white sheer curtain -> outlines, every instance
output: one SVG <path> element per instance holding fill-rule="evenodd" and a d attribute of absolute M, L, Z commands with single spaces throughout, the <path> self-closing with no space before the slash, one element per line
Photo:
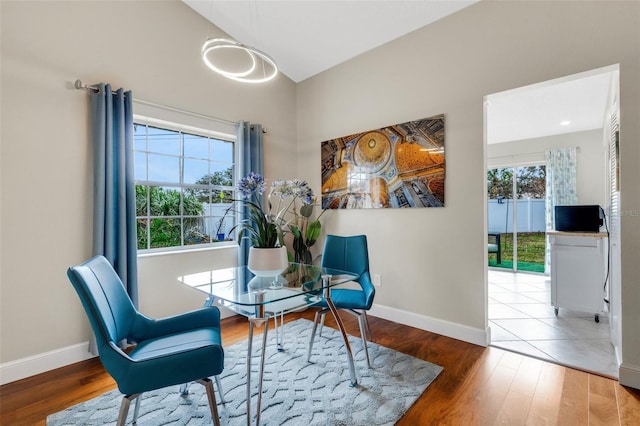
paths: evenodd
<path fill-rule="evenodd" d="M 557 205 L 573 205 L 577 203 L 576 167 L 577 160 L 576 147 L 551 150 L 546 152 L 546 230 L 554 230 L 554 207 Z M 545 259 L 545 272 L 549 272 L 550 258 L 549 242 L 547 240 L 547 247 Z"/>

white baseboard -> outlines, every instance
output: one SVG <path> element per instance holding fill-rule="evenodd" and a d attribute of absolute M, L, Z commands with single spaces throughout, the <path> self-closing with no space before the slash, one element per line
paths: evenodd
<path fill-rule="evenodd" d="M 12 361 L 0 364 L 0 385 L 2 385 L 75 363 L 95 357 L 89 351 L 89 342 L 84 342 L 66 347 Z M 237 315 L 235 312 L 221 308 L 221 319 Z"/>
<path fill-rule="evenodd" d="M 89 342 L 81 343 L 36 355 L 0 364 L 0 386 L 5 384 L 18 380 L 58 368 L 89 359 L 95 356 L 88 352 Z"/>
<path fill-rule="evenodd" d="M 489 341 L 489 328 L 484 330 L 430 317 L 385 306 L 374 304 L 369 312 L 371 315 L 438 334 L 482 346 L 487 346 Z"/>
<path fill-rule="evenodd" d="M 640 367 L 623 363 L 619 366 L 619 383 L 625 386 L 631 387 L 636 389 L 640 389 Z"/>

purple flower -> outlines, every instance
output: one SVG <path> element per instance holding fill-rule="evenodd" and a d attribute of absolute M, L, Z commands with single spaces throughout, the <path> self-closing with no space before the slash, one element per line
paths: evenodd
<path fill-rule="evenodd" d="M 238 190 L 243 198 L 247 199 L 254 195 L 262 195 L 265 190 L 265 181 L 263 177 L 259 174 L 253 173 L 255 172 L 250 172 L 246 177 L 241 179 L 238 185 Z"/>
<path fill-rule="evenodd" d="M 282 201 L 286 198 L 299 199 L 305 204 L 311 204 L 314 200 L 313 190 L 309 186 L 307 182 L 299 179 L 294 179 L 285 181 L 280 179 L 273 182 L 271 190 L 271 194 L 275 195 L 279 195 Z"/>

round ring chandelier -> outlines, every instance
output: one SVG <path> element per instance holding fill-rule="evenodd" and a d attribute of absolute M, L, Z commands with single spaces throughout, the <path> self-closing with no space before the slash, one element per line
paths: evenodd
<path fill-rule="evenodd" d="M 227 78 L 237 81 L 248 83 L 262 83 L 272 80 L 278 74 L 278 68 L 274 60 L 267 54 L 259 50 L 228 39 L 217 38 L 207 40 L 203 45 L 201 51 L 203 62 L 213 71 Z M 223 65 L 215 64 L 210 57 L 211 53 L 217 50 L 226 50 L 224 49 L 244 51 L 248 56 L 250 64 L 247 69 L 239 71 L 232 71 L 225 69 Z"/>

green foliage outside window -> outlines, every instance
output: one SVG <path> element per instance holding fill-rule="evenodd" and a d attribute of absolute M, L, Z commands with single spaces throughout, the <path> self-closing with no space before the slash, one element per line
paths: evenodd
<path fill-rule="evenodd" d="M 228 202 L 232 197 L 232 191 L 228 190 L 224 191 L 219 189 L 197 188 L 189 188 L 184 191 L 191 196 L 195 197 L 198 201 L 206 203 L 208 202 L 215 203 Z M 211 174 L 208 174 L 202 177 L 195 182 L 196 185 L 217 186 L 224 186 L 233 187 L 233 169 L 230 167 L 222 171 L 217 171 Z M 209 196 L 211 196 L 211 200 L 209 200 Z"/>
<path fill-rule="evenodd" d="M 181 230 L 183 224 L 185 231 L 185 244 L 209 242 L 209 237 L 203 232 L 204 226 L 202 218 L 196 217 L 202 215 L 204 211 L 203 203 L 198 200 L 194 195 L 185 194 L 182 200 L 183 217 L 182 221 L 174 216 L 180 216 L 181 195 L 179 191 L 155 186 L 136 185 L 136 214 L 139 218 L 137 222 L 138 245 L 139 249 L 181 246 Z M 147 220 L 146 216 L 152 217 Z"/>
<path fill-rule="evenodd" d="M 517 183 L 517 199 L 530 198 L 540 199 L 545 197 L 546 173 L 546 168 L 542 166 L 517 167 Z M 513 199 L 513 168 L 501 168 L 491 169 L 487 171 L 487 177 L 488 199 L 495 199 L 501 196 L 509 199 Z"/>

